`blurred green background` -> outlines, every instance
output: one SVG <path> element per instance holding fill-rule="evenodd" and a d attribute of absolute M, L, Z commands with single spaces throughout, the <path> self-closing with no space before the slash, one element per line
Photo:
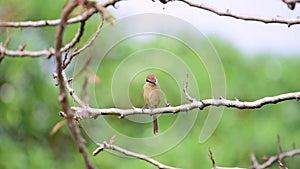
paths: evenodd
<path fill-rule="evenodd" d="M 54 59 L 11 58 L 7 56 L 0 65 L 0 168 L 8 169 L 29 168 L 85 168 L 84 163 L 72 140 L 69 131 L 66 126 L 62 126 L 55 134 L 50 135 L 52 128 L 59 122 L 63 120 L 59 115 L 58 91 L 52 76 L 55 65 Z M 272 105 L 268 105 L 256 110 L 240 110 L 232 108 L 225 108 L 221 121 L 216 130 L 207 142 L 202 144 L 198 142 L 200 132 L 207 115 L 207 109 L 200 111 L 195 123 L 188 134 L 177 146 L 153 158 L 167 165 L 184 168 L 211 168 L 211 162 L 208 156 L 208 147 L 212 149 L 217 165 L 247 167 L 251 167 L 250 152 L 255 152 L 258 158 L 263 155 L 274 155 L 278 153 L 277 146 L 277 135 L 281 135 L 281 144 L 285 152 L 300 144 L 300 128 L 299 103 L 293 100 Z M 265 53 L 254 56 L 248 56 L 233 46 L 224 39 L 214 36 L 207 37 L 215 48 L 222 62 L 226 78 L 227 99 L 237 98 L 249 101 L 288 92 L 298 91 L 300 78 L 298 73 L 300 60 L 299 56 L 282 56 Z M 180 43 L 159 37 L 146 40 L 133 39 L 135 46 L 131 40 L 125 41 L 116 49 L 107 54 L 101 61 L 100 67 L 93 65 L 97 60 L 97 53 L 91 52 L 95 56 L 90 69 L 73 82 L 77 84 L 76 88 L 80 88 L 85 75 L 94 77 L 94 72 L 99 79 L 98 83 L 89 82 L 89 92 L 94 92 L 89 101 L 92 106 L 107 107 L 114 107 L 113 93 L 111 89 L 114 74 L 119 65 L 138 49 L 161 47 L 167 50 L 171 46 L 176 54 L 185 62 L 196 76 L 196 80 L 201 98 L 211 98 L 211 92 L 209 78 L 204 66 L 187 47 L 182 47 Z M 2 0 L 0 4 L 0 12 L 1 20 L 28 20 L 55 19 L 59 17 L 61 9 L 66 1 L 40 1 L 20 2 L 15 0 L 7 1 Z M 145 75 L 150 72 L 154 72 L 158 74 L 160 84 L 168 101 L 174 106 L 183 103 L 182 80 L 173 85 L 176 80 L 166 72 L 153 68 L 139 72 L 131 79 L 128 90 L 129 98 L 120 101 L 126 102 L 130 100 L 130 105 L 126 104 L 117 107 L 129 108 L 133 105 L 137 107 L 143 107 L 142 90 Z M 55 27 L 49 28 L 27 28 L 10 30 L 11 40 L 9 44 L 9 49 L 15 49 L 22 44 L 27 44 L 26 49 L 35 50 L 46 48 L 54 45 Z M 99 168 L 156 168 L 141 160 L 121 157 L 105 151 L 92 159 Z M 144 136 L 138 131 L 151 132 L 151 123 L 140 124 L 124 119 L 120 120 L 113 116 L 109 116 L 104 118 L 119 132 L 135 137 Z M 79 44 L 82 45 L 91 35 L 97 26 L 99 16 L 95 16 L 87 23 L 86 31 Z M 160 131 L 165 131 L 176 119 L 177 115 L 163 115 L 159 117 Z M 76 31 L 78 24 L 68 26 L 64 40 L 66 43 L 70 40 Z M 69 76 L 81 67 L 86 56 L 82 54 L 69 71 Z M 300 156 L 285 160 L 289 168 L 297 168 L 300 164 Z M 96 147 L 95 143 L 83 132 L 90 154 Z M 0 41 L 4 42 L 6 37 L 4 28 L 0 28 Z M 100 41 L 104 46 L 110 39 Z M 138 63 L 132 62 L 132 66 Z M 278 168 L 275 164 L 272 168 Z M 178 32 L 184 34 L 188 32 Z M 124 88 L 120 87 L 120 92 Z M 84 54 L 88 55 L 89 51 Z"/>

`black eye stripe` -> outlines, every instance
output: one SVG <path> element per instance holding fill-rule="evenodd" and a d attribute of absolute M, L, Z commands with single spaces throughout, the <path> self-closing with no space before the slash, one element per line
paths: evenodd
<path fill-rule="evenodd" d="M 154 85 L 156 85 L 155 82 L 149 81 L 151 80 L 146 79 L 146 82 L 150 83 Z"/>

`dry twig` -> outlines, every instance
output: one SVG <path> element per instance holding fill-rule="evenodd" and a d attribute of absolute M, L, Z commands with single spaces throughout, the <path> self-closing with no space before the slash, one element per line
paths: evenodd
<path fill-rule="evenodd" d="M 300 24 L 300 18 L 296 18 L 292 19 L 280 17 L 270 18 L 255 16 L 245 15 L 234 13 L 232 12 L 228 9 L 224 11 L 220 10 L 202 3 L 193 2 L 189 0 L 179 0 L 177 1 L 181 1 L 189 5 L 189 6 L 205 10 L 216 14 L 220 16 L 225 16 L 248 21 L 254 21 L 266 23 L 274 23 L 285 24 L 289 26 L 297 24 Z"/>
<path fill-rule="evenodd" d="M 101 143 L 103 144 L 97 144 L 99 147 L 93 152 L 94 156 L 98 154 L 102 151 L 106 149 L 112 150 L 120 153 L 127 156 L 132 157 L 143 160 L 155 166 L 160 169 L 180 169 L 178 168 L 177 168 L 165 165 L 145 155 L 136 153 L 122 148 L 110 143 L 110 144 L 106 142 Z"/>
<path fill-rule="evenodd" d="M 262 98 L 254 101 L 240 101 L 236 99 L 234 100 L 227 100 L 222 98 L 220 99 L 206 99 L 199 101 L 195 101 L 191 103 L 174 106 L 158 108 L 152 110 L 148 109 L 136 108 L 134 107 L 130 109 L 124 109 L 112 108 L 100 109 L 88 107 L 86 109 L 93 118 L 95 118 L 100 115 L 116 115 L 120 117 L 124 117 L 126 116 L 138 114 L 149 115 L 160 114 L 171 113 L 186 112 L 192 110 L 196 108 L 204 109 L 205 107 L 212 106 L 223 106 L 236 108 L 241 109 L 256 109 L 268 104 L 274 104 L 288 100 L 298 100 L 300 97 L 300 92 L 294 92 L 290 93 L 287 93 L 275 96 Z M 72 110 L 78 112 L 83 112 L 83 109 L 80 107 L 71 107 Z"/>

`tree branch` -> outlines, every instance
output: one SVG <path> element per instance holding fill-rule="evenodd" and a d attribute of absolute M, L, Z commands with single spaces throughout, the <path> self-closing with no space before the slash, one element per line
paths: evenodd
<path fill-rule="evenodd" d="M 282 152 L 282 150 L 280 144 L 280 139 L 278 135 L 277 140 L 277 145 L 279 149 L 280 153 L 277 155 L 275 155 L 267 158 L 269 159 L 262 164 L 259 164 L 255 155 L 253 152 L 250 154 L 251 162 L 252 160 L 252 165 L 251 169 L 265 169 L 269 167 L 275 163 L 278 162 L 279 166 L 285 169 L 287 169 L 287 168 L 284 164 L 283 160 L 286 158 L 291 157 L 293 157 L 300 154 L 300 149 L 296 149 L 286 152 Z M 213 165 L 213 169 L 245 169 L 247 168 L 231 167 L 224 167 L 216 166 L 216 164 L 211 151 L 209 148 L 209 154 L 210 160 L 211 160 Z"/>
<path fill-rule="evenodd" d="M 287 152 L 280 153 L 279 155 L 276 155 L 269 157 L 267 161 L 262 164 L 258 164 L 255 166 L 252 167 L 255 169 L 264 169 L 269 167 L 273 164 L 277 162 L 279 159 L 283 159 L 295 156 L 295 155 L 299 155 L 300 153 L 300 149 L 294 149 L 296 150 L 292 150 Z M 254 153 L 253 156 L 255 157 Z"/>
<path fill-rule="evenodd" d="M 192 2 L 187 0 L 177 0 L 182 2 L 188 4 L 189 6 L 205 10 L 216 14 L 220 16 L 225 16 L 248 21 L 256 21 L 266 23 L 274 23 L 285 24 L 289 26 L 297 24 L 300 24 L 300 18 L 296 18 L 292 19 L 280 17 L 272 18 L 267 18 L 255 16 L 250 16 L 246 15 L 238 14 L 232 12 L 228 9 L 225 11 L 220 10 L 208 5 L 201 3 Z"/>
<path fill-rule="evenodd" d="M 73 57 L 77 55 L 86 49 L 90 46 L 91 46 L 91 45 L 96 39 L 100 33 L 102 29 L 101 29 L 104 23 L 104 18 L 105 18 L 103 14 L 102 15 L 101 20 L 96 32 L 94 34 L 86 44 L 81 48 L 77 50 L 72 53 L 71 57 Z"/>
<path fill-rule="evenodd" d="M 180 106 L 156 108 L 152 110 L 148 109 L 136 108 L 134 107 L 130 109 L 122 109 L 114 108 L 100 109 L 88 107 L 84 110 L 88 111 L 91 117 L 95 118 L 99 115 L 116 115 L 122 118 L 123 117 L 136 114 L 152 115 L 157 114 L 171 113 L 186 112 L 198 108 L 202 109 L 209 106 L 221 106 L 232 107 L 240 109 L 256 109 L 268 104 L 276 104 L 276 103 L 288 100 L 298 100 L 300 97 L 300 92 L 291 92 L 293 93 L 288 93 L 275 96 L 262 98 L 251 102 L 247 101 L 239 101 L 238 99 L 234 100 L 227 100 L 222 98 L 218 99 L 206 99 L 199 101 L 195 101 L 191 103 L 179 105 Z M 72 110 L 80 113 L 85 111 L 80 107 L 71 107 Z"/>
<path fill-rule="evenodd" d="M 112 150 L 123 154 L 127 156 L 137 158 L 145 161 L 155 166 L 160 169 L 178 169 L 180 168 L 176 168 L 169 166 L 163 164 L 145 155 L 136 153 L 122 148 L 112 144 L 112 143 L 109 144 L 105 142 L 101 143 L 103 144 L 97 144 L 99 147 L 92 153 L 95 155 L 96 155 L 100 152 L 106 149 Z"/>
<path fill-rule="evenodd" d="M 61 23 L 61 19 L 57 19 L 53 20 L 49 20 L 31 21 L 13 22 L 8 22 L 0 21 L 0 27 L 11 27 L 15 28 L 30 27 L 39 27 L 52 26 L 56 26 L 60 24 Z M 94 8 L 91 8 L 89 9 L 80 15 L 69 19 L 65 22 L 68 24 L 78 23 L 79 22 L 88 20 L 89 18 L 98 12 L 98 10 Z M 107 7 L 112 5 L 113 7 L 118 2 L 122 0 L 109 0 L 103 3 L 100 3 L 98 4 L 106 8 Z"/>
<path fill-rule="evenodd" d="M 55 50 L 56 62 L 56 66 L 57 80 L 59 88 L 59 100 L 61 104 L 61 108 L 64 113 L 66 113 L 67 117 L 67 124 L 70 130 L 74 140 L 79 150 L 82 155 L 88 169 L 94 169 L 97 167 L 95 167 L 90 159 L 87 151 L 84 144 L 84 140 L 80 133 L 80 131 L 78 127 L 75 123 L 73 119 L 73 115 L 70 109 L 69 103 L 67 97 L 65 89 L 65 85 L 63 73 L 61 54 L 62 40 L 63 34 L 66 24 L 67 18 L 73 9 L 78 6 L 78 4 L 77 0 L 74 0 L 70 2 L 64 7 L 61 17 L 61 21 L 58 27 L 58 29 L 56 33 L 56 43 Z"/>
<path fill-rule="evenodd" d="M 75 44 L 79 42 L 81 37 L 82 37 L 83 33 L 84 33 L 84 29 L 85 23 L 87 21 L 82 21 L 81 20 L 80 25 L 76 34 L 69 44 L 67 44 L 62 48 L 61 49 L 62 52 L 66 51 L 75 46 Z"/>
<path fill-rule="evenodd" d="M 99 3 L 95 5 L 91 8 L 82 14 L 76 17 L 67 20 L 65 24 L 70 24 L 80 22 L 80 25 L 76 34 L 69 44 L 67 44 L 63 47 L 61 47 L 60 52 L 64 52 L 71 48 L 75 46 L 76 43 L 78 43 L 82 35 L 83 35 L 85 23 L 91 16 L 98 12 L 102 13 L 102 18 L 99 26 L 97 30 L 93 36 L 82 48 L 78 50 L 73 53 L 74 56 L 77 55 L 91 45 L 99 34 L 103 25 L 104 21 L 103 21 L 107 16 L 107 14 L 102 10 L 101 9 L 105 7 L 107 7 L 111 5 L 116 5 L 114 4 L 118 2 L 121 0 L 109 0 L 104 3 Z M 19 57 L 40 57 L 45 56 L 48 58 L 55 54 L 55 52 L 54 48 L 50 47 L 49 49 L 46 49 L 38 51 L 18 50 L 11 50 L 7 49 L 5 45 L 0 44 L 0 54 L 2 59 L 4 56 Z M 13 22 L 4 22 L 0 21 L 0 27 L 12 27 L 16 28 L 25 27 L 35 27 L 52 26 L 56 26 L 60 24 L 62 20 L 60 19 L 56 19 L 58 20 L 43 20 L 39 21 Z"/>

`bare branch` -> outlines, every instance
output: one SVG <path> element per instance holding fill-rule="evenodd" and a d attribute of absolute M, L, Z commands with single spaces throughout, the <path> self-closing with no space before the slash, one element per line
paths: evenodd
<path fill-rule="evenodd" d="M 196 102 L 197 100 L 195 98 L 191 97 L 187 91 L 188 83 L 188 72 L 186 75 L 186 80 L 183 87 L 183 91 L 187 100 L 189 100 L 191 102 Z"/>
<path fill-rule="evenodd" d="M 75 44 L 79 42 L 82 35 L 83 35 L 84 31 L 85 21 L 81 21 L 80 24 L 80 25 L 76 34 L 69 44 L 67 44 L 60 50 L 62 51 L 66 51 L 75 46 Z"/>
<path fill-rule="evenodd" d="M 252 163 L 252 165 L 251 169 L 265 169 L 269 167 L 273 164 L 277 162 L 278 160 L 279 165 L 283 165 L 281 167 L 285 169 L 287 169 L 283 163 L 278 159 L 282 159 L 282 160 L 286 158 L 295 156 L 300 154 L 300 149 L 297 149 L 287 152 L 280 153 L 279 155 L 275 155 L 270 157 L 268 157 L 268 159 L 265 163 L 261 164 L 260 165 L 256 158 L 254 153 L 251 153 L 250 155 Z M 215 166 L 216 167 L 212 169 L 245 169 L 247 168 L 231 167 L 225 167 Z M 212 156 L 212 154 L 210 150 L 209 151 L 209 155 L 214 167 L 214 165 L 215 162 Z"/>
<path fill-rule="evenodd" d="M 6 39 L 3 45 L 4 49 L 5 48 L 8 46 L 10 39 L 10 37 L 9 28 L 6 28 Z M 0 51 L 0 63 L 3 59 L 5 54 L 1 52 L 1 49 Z"/>
<path fill-rule="evenodd" d="M 70 109 L 69 103 L 67 97 L 65 87 L 69 83 L 65 83 L 64 73 L 62 67 L 61 50 L 60 50 L 62 46 L 62 39 L 67 20 L 67 18 L 73 9 L 78 6 L 78 2 L 76 0 L 72 0 L 74 1 L 69 2 L 64 8 L 62 12 L 61 19 L 61 21 L 58 27 L 58 29 L 56 33 L 56 44 L 55 48 L 56 64 L 56 68 L 57 78 L 59 89 L 59 100 L 61 104 L 61 108 L 64 113 L 66 113 L 67 117 L 67 124 L 72 134 L 74 140 L 79 150 L 82 155 L 88 169 L 94 169 L 97 167 L 95 167 L 90 159 L 87 151 L 84 144 L 85 142 L 82 136 L 81 136 L 79 128 L 76 125 L 73 119 L 73 115 Z"/>
<path fill-rule="evenodd" d="M 71 95 L 75 102 L 77 102 L 81 107 L 85 107 L 86 105 L 77 95 L 74 90 L 70 85 L 69 80 L 65 72 L 66 71 L 62 71 L 62 75 L 64 80 L 64 84 L 70 95 Z"/>
<path fill-rule="evenodd" d="M 48 57 L 52 56 L 55 52 L 53 48 L 46 49 L 38 51 L 33 51 L 21 50 L 13 51 L 15 50 L 10 50 L 6 49 L 0 42 L 0 53 L 7 56 L 16 57 L 39 57 L 44 56 Z"/>
<path fill-rule="evenodd" d="M 201 3 L 192 2 L 187 0 L 179 0 L 177 1 L 181 1 L 193 7 L 205 10 L 216 14 L 220 16 L 225 16 L 243 20 L 250 21 L 256 21 L 266 23 L 274 23 L 285 24 L 289 26 L 300 23 L 300 18 L 296 18 L 292 19 L 280 17 L 272 18 L 267 18 L 255 16 L 251 16 L 247 15 L 237 14 L 232 12 L 228 9 L 225 11 L 220 10 L 208 5 Z"/>
<path fill-rule="evenodd" d="M 93 118 L 95 118 L 99 115 L 116 115 L 122 117 L 137 114 L 151 115 L 158 114 L 170 113 L 185 112 L 189 111 L 193 109 L 198 108 L 202 109 L 209 106 L 221 106 L 232 107 L 240 109 L 256 109 L 268 104 L 276 104 L 276 103 L 288 100 L 298 100 L 300 97 L 300 92 L 295 92 L 291 93 L 288 93 L 275 96 L 262 98 L 251 102 L 235 100 L 227 100 L 222 98 L 220 99 L 207 99 L 199 101 L 197 101 L 187 104 L 183 104 L 178 106 L 172 107 L 167 107 L 157 108 L 152 110 L 148 109 L 137 108 L 133 107 L 132 109 L 121 109 L 115 108 L 99 109 L 88 107 L 87 107 L 86 111 L 88 111 Z M 70 108 L 74 111 L 80 112 L 83 112 L 82 108 L 80 107 L 72 107 Z"/>
<path fill-rule="evenodd" d="M 74 56 L 79 54 L 81 52 L 87 48 L 92 44 L 99 34 L 103 25 L 104 21 L 103 18 L 104 20 L 107 16 L 107 12 L 103 12 L 103 8 L 112 5 L 116 5 L 114 4 L 118 2 L 121 0 L 109 0 L 104 3 L 100 3 L 96 5 L 93 5 L 93 8 L 91 8 L 82 14 L 76 17 L 67 20 L 65 24 L 68 24 L 80 22 L 81 23 L 79 28 L 78 29 L 77 33 L 71 41 L 71 42 L 67 44 L 63 47 L 61 47 L 60 52 L 62 52 L 66 51 L 71 48 L 77 43 L 78 43 L 84 31 L 85 21 L 87 20 L 93 15 L 98 12 L 102 13 L 102 17 L 101 21 L 97 30 L 91 39 L 80 49 L 73 53 Z M 11 50 L 7 49 L 5 45 L 0 44 L 0 54 L 2 59 L 4 56 L 19 57 L 40 57 L 45 56 L 48 58 L 55 54 L 55 50 L 51 47 L 51 48 L 38 51 L 16 50 Z M 56 20 L 46 20 L 38 21 L 32 22 L 34 21 L 18 22 L 4 22 L 0 21 L 0 27 L 13 27 L 17 28 L 22 27 L 35 27 L 52 26 L 56 26 L 60 24 L 62 20 L 58 19 Z"/>
<path fill-rule="evenodd" d="M 217 169 L 217 167 L 214 159 L 213 156 L 211 149 L 209 147 L 209 154 L 208 154 L 212 163 L 213 167 L 213 169 Z"/>
<path fill-rule="evenodd" d="M 251 152 L 250 156 L 252 163 L 252 165 L 254 169 L 259 168 L 259 162 L 258 162 L 256 157 L 254 153 L 255 152 Z"/>
<path fill-rule="evenodd" d="M 294 149 L 296 150 L 292 150 L 287 152 L 281 153 L 278 155 L 276 155 L 269 157 L 267 161 L 262 164 L 257 166 L 253 166 L 254 169 L 264 169 L 269 167 L 273 164 L 277 162 L 279 158 L 283 159 L 295 156 L 295 155 L 299 155 L 300 153 L 300 149 Z"/>
<path fill-rule="evenodd" d="M 283 152 L 280 141 L 280 137 L 281 136 L 277 135 L 277 144 L 279 152 L 279 154 L 282 154 Z M 280 167 L 285 168 L 286 168 L 285 165 L 284 159 L 280 159 L 282 158 L 279 156 L 278 157 L 278 163 Z"/>
<path fill-rule="evenodd" d="M 86 49 L 90 46 L 92 45 L 92 44 L 98 36 L 100 33 L 102 29 L 101 29 L 104 23 L 104 16 L 102 15 L 100 23 L 97 29 L 97 30 L 89 41 L 81 48 L 77 50 L 72 53 L 71 57 L 73 57 L 77 55 Z"/>
<path fill-rule="evenodd" d="M 60 18 L 55 20 L 48 20 L 32 21 L 14 22 L 6 22 L 0 21 L 0 27 L 12 27 L 16 28 L 27 27 L 37 27 L 52 26 L 56 26 L 60 24 L 61 22 Z M 68 24 L 78 23 L 79 22 L 88 20 L 88 19 L 96 13 L 98 12 L 98 10 L 94 8 L 91 8 L 89 9 L 80 15 L 69 19 L 65 22 Z M 98 4 L 104 7 L 113 6 L 118 2 L 122 0 L 109 0 L 103 3 L 100 3 Z"/>
<path fill-rule="evenodd" d="M 94 155 L 98 155 L 97 154 L 105 149 L 109 149 L 123 154 L 127 156 L 137 158 L 145 161 L 155 166 L 160 169 L 179 169 L 177 168 L 165 165 L 145 155 L 136 153 L 122 148 L 112 144 L 109 144 L 105 142 L 101 143 L 103 144 L 96 144 L 99 146 L 93 153 Z"/>

